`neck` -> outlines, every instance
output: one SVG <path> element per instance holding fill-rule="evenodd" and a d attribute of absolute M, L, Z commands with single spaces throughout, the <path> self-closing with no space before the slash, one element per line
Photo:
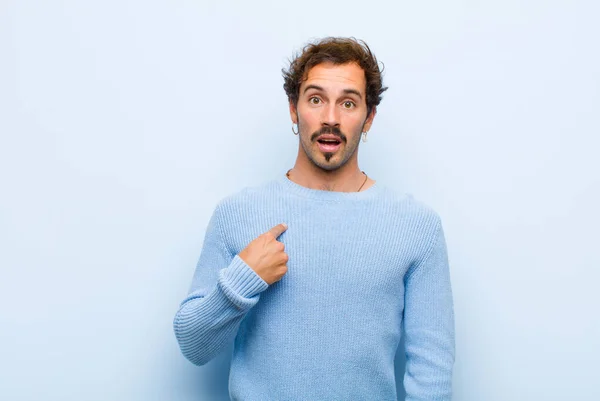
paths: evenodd
<path fill-rule="evenodd" d="M 316 166 L 304 167 L 297 163 L 288 173 L 288 177 L 291 181 L 308 188 L 328 191 L 347 192 L 357 192 L 359 188 L 361 192 L 372 185 L 373 180 L 369 179 L 357 166 L 348 168 L 342 168 L 330 171 L 321 169 Z"/>

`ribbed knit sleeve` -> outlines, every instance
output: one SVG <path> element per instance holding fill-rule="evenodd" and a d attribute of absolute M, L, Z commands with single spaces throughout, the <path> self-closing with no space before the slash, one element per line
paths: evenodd
<path fill-rule="evenodd" d="M 173 321 L 175 335 L 182 353 L 188 360 L 197 365 L 204 365 L 212 359 L 235 338 L 240 324 L 247 312 L 258 302 L 261 292 L 268 288 L 268 284 L 237 255 L 233 256 L 224 242 L 221 224 L 222 201 L 215 209 L 210 219 L 205 235 L 201 252 L 187 297 L 182 301 Z"/>
<path fill-rule="evenodd" d="M 430 244 L 422 259 L 411 266 L 405 277 L 405 295 L 404 326 L 406 361 L 404 384 L 406 392 L 406 401 L 450 401 L 452 397 L 452 371 L 455 355 L 454 313 L 446 244 L 442 225 L 438 215 L 433 234 L 430 234 Z"/>

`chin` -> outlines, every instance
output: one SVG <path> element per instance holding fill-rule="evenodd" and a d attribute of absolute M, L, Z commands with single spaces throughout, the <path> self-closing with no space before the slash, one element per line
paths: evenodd
<path fill-rule="evenodd" d="M 329 161 L 322 155 L 317 155 L 317 158 L 311 158 L 311 162 L 316 166 L 323 170 L 329 171 L 333 171 L 337 170 L 345 164 L 334 156 L 336 155 L 332 156 Z"/>

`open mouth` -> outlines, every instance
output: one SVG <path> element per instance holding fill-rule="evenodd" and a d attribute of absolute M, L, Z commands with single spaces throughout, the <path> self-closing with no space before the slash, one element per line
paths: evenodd
<path fill-rule="evenodd" d="M 341 141 L 336 139 L 320 139 L 318 140 L 317 140 L 320 150 L 324 152 L 334 152 L 338 150 L 341 144 Z"/>

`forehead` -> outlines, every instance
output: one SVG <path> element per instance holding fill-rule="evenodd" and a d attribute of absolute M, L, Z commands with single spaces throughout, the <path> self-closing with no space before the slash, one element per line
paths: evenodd
<path fill-rule="evenodd" d="M 308 72 L 306 80 L 303 81 L 300 87 L 301 94 L 304 87 L 313 84 L 323 87 L 324 90 L 335 90 L 354 89 L 364 94 L 366 87 L 366 83 L 365 74 L 362 68 L 357 64 L 353 62 L 339 65 L 336 65 L 330 62 L 326 62 L 317 65 L 311 68 Z"/>

